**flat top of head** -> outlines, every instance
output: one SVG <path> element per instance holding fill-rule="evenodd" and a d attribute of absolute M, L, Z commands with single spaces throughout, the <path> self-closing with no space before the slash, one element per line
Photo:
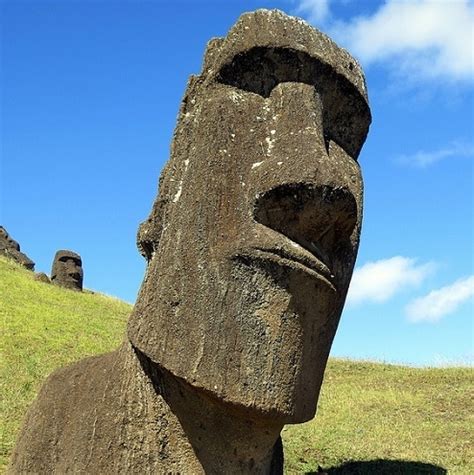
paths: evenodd
<path fill-rule="evenodd" d="M 68 250 L 58 250 L 55 255 L 54 261 L 55 260 L 59 260 L 62 258 L 70 258 L 81 261 L 81 259 L 80 255 L 72 251 Z"/>

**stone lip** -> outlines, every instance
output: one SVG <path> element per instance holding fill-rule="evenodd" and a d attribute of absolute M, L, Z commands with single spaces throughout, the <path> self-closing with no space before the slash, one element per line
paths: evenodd
<path fill-rule="evenodd" d="M 274 247 L 276 248 L 257 248 L 244 250 L 238 253 L 234 258 L 247 258 L 258 261 L 258 260 L 274 262 L 277 266 L 287 267 L 308 274 L 309 277 L 321 280 L 336 293 L 336 289 L 333 282 L 333 276 L 325 264 L 317 259 L 313 256 L 308 256 L 306 252 L 293 252 L 288 248 Z"/>
<path fill-rule="evenodd" d="M 10 258 L 24 267 L 29 270 L 34 270 L 35 264 L 27 255 L 20 251 L 20 245 L 11 237 L 3 226 L 0 226 L 0 254 Z"/>
<path fill-rule="evenodd" d="M 281 48 L 304 53 L 330 67 L 343 76 L 352 84 L 364 99 L 368 102 L 367 88 L 364 75 L 361 67 L 357 60 L 352 57 L 348 51 L 340 47 L 326 35 L 298 17 L 290 16 L 277 9 L 270 10 L 260 9 L 255 11 L 242 14 L 225 38 L 215 38 L 210 41 L 215 46 L 219 46 L 218 51 L 213 48 L 207 48 L 213 52 L 205 58 L 202 74 L 207 74 L 212 80 L 226 64 L 231 63 L 236 56 L 257 47 Z"/>

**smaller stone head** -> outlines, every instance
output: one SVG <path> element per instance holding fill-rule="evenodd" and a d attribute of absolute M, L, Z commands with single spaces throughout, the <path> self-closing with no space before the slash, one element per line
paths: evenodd
<path fill-rule="evenodd" d="M 81 258 L 78 254 L 68 250 L 60 250 L 56 252 L 53 263 L 51 274 L 51 283 L 74 290 L 82 291 L 83 285 L 83 275 L 82 262 Z"/>

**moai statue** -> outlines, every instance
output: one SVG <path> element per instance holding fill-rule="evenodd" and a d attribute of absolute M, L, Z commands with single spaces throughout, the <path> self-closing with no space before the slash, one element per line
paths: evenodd
<path fill-rule="evenodd" d="M 11 259 L 20 264 L 24 267 L 29 270 L 34 270 L 35 264 L 27 255 L 20 251 L 20 245 L 11 237 L 3 226 L 0 226 L 0 255 L 3 255 Z"/>
<path fill-rule="evenodd" d="M 148 220 L 139 227 L 138 244 L 149 265 L 129 323 L 126 342 L 114 353 L 88 359 L 51 375 L 28 415 L 12 459 L 11 471 L 113 473 L 259 474 L 282 473 L 281 429 L 284 425 L 309 421 L 314 415 L 328 355 L 344 303 L 358 247 L 362 213 L 362 178 L 357 160 L 371 120 L 363 74 L 357 62 L 328 38 L 301 20 L 277 11 L 260 10 L 242 15 L 225 38 L 210 40 L 201 74 L 191 77 L 182 103 L 169 161 L 162 172 L 159 191 Z"/>
<path fill-rule="evenodd" d="M 51 283 L 50 278 L 45 273 L 41 272 L 37 273 L 35 273 L 34 278 L 34 280 L 39 282 L 46 283 Z"/>
<path fill-rule="evenodd" d="M 51 283 L 74 290 L 82 291 L 83 285 L 83 270 L 81 257 L 77 253 L 67 250 L 60 250 L 56 252 L 53 262 L 51 274 Z"/>

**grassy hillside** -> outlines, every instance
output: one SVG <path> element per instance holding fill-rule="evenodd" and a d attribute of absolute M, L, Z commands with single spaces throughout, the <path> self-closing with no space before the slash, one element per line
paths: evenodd
<path fill-rule="evenodd" d="M 315 473 L 320 465 L 331 475 L 355 473 L 364 474 L 444 474 L 474 474 L 474 455 L 469 443 L 473 439 L 472 394 L 474 380 L 471 370 L 459 368 L 437 369 L 420 369 L 332 359 L 329 364 L 320 400 L 317 418 L 307 424 L 286 427 L 283 432 L 287 474 Z M 105 352 L 116 347 L 122 339 L 130 306 L 114 298 L 85 292 L 81 294 L 34 281 L 33 274 L 0 257 L 0 314 L 3 332 L 0 337 L 1 363 L 0 371 L 2 404 L 0 471 L 4 469 L 24 413 L 46 375 L 55 368 L 89 355 Z"/>
<path fill-rule="evenodd" d="M 0 319 L 2 327 L 0 338 L 1 423 L 0 428 L 0 469 L 5 465 L 12 448 L 25 411 L 36 394 L 42 381 L 56 368 L 85 357 L 110 350 L 116 347 L 123 337 L 126 323 L 131 307 L 118 299 L 88 292 L 81 293 L 48 284 L 35 281 L 32 273 L 0 256 Z"/>
<path fill-rule="evenodd" d="M 289 427 L 283 432 L 289 473 L 304 473 L 314 471 L 318 465 L 334 468 L 328 474 L 362 473 L 381 474 L 443 474 L 447 470 L 449 474 L 474 474 L 474 462 L 473 439 L 474 432 L 473 401 L 474 380 L 472 370 L 465 368 L 441 368 L 423 369 L 371 363 L 345 361 L 331 359 L 329 363 L 320 399 L 317 418 L 305 424 Z"/>

